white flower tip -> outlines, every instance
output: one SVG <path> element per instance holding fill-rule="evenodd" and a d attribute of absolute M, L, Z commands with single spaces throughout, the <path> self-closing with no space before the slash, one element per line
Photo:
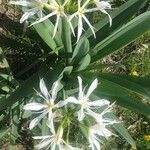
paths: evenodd
<path fill-rule="evenodd" d="M 78 80 L 82 80 L 80 76 L 77 76 Z"/>
<path fill-rule="evenodd" d="M 102 99 L 104 105 L 109 105 L 110 103 L 108 100 L 104 99 Z"/>
<path fill-rule="evenodd" d="M 111 9 L 111 4 L 110 3 L 105 1 L 100 1 L 102 2 L 96 2 L 97 7 L 104 9 Z"/>
<path fill-rule="evenodd" d="M 31 123 L 29 125 L 29 129 L 32 130 L 35 126 Z"/>
<path fill-rule="evenodd" d="M 94 80 L 95 84 L 98 84 L 98 79 L 97 78 Z"/>
<path fill-rule="evenodd" d="M 112 20 L 111 16 L 109 16 L 109 20 L 110 28 L 112 25 Z"/>
<path fill-rule="evenodd" d="M 26 105 L 24 106 L 23 107 L 24 110 L 28 110 L 28 106 Z"/>

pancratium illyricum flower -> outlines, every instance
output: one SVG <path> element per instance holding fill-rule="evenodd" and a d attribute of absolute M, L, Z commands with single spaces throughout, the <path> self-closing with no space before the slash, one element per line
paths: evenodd
<path fill-rule="evenodd" d="M 84 1 L 82 0 L 78 0 L 78 8 L 76 12 L 74 13 L 69 17 L 69 21 L 72 32 L 74 33 L 74 30 L 72 26 L 71 21 L 74 17 L 77 17 L 78 19 L 78 26 L 77 39 L 77 43 L 80 38 L 82 34 L 83 28 L 83 20 L 87 23 L 91 30 L 95 38 L 96 38 L 96 37 L 95 33 L 94 28 L 91 24 L 88 19 L 85 15 L 87 13 L 97 11 L 101 11 L 103 13 L 107 14 L 109 18 L 110 26 L 112 25 L 112 19 L 110 15 L 108 14 L 110 13 L 107 13 L 106 9 L 111 9 L 111 6 L 108 0 L 106 3 L 106 1 L 94 0 L 86 0 L 84 4 L 81 7 L 81 3 Z M 89 5 L 91 1 L 97 6 L 93 8 L 88 8 Z"/>
<path fill-rule="evenodd" d="M 91 12 L 91 10 L 89 10 L 86 8 L 90 1 L 91 0 L 86 0 L 84 4 L 81 6 L 81 4 L 82 0 L 78 0 L 78 8 L 76 12 L 72 14 L 69 18 L 69 24 L 73 18 L 76 17 L 78 18 L 78 29 L 77 38 L 77 42 L 79 41 L 80 37 L 82 34 L 83 27 L 83 23 L 82 20 L 83 20 L 87 23 L 91 30 L 94 36 L 94 38 L 95 36 L 96 38 L 94 29 L 93 27 L 85 15 L 85 13 Z M 72 30 L 73 34 L 74 33 L 72 25 L 70 23 L 70 26 Z"/>
<path fill-rule="evenodd" d="M 50 95 L 46 87 L 45 83 L 43 79 L 41 79 L 40 82 L 40 86 L 41 94 L 38 92 L 37 92 L 40 97 L 44 100 L 44 103 L 29 103 L 24 106 L 24 109 L 27 110 L 34 111 L 34 113 L 40 114 L 40 115 L 33 119 L 30 123 L 29 128 L 32 129 L 39 123 L 41 119 L 43 119 L 47 114 L 48 116 L 48 122 L 47 124 L 53 134 L 54 132 L 54 123 L 53 121 L 56 116 L 56 111 L 55 109 L 62 107 L 67 104 L 66 101 L 59 101 L 56 105 L 55 102 L 57 95 L 59 87 L 59 81 L 54 82 L 51 90 L 51 94 Z"/>
<path fill-rule="evenodd" d="M 36 21 L 29 26 L 31 26 L 38 23 L 42 22 L 47 19 L 51 17 L 56 15 L 56 21 L 54 30 L 53 35 L 53 39 L 55 35 L 56 34 L 60 18 L 61 17 L 67 17 L 64 11 L 64 8 L 66 4 L 67 4 L 69 0 L 65 0 L 63 4 L 64 5 L 62 5 L 56 2 L 58 1 L 55 0 L 51 0 L 50 3 L 49 7 L 51 11 L 52 12 L 40 19 L 41 20 Z"/>
<path fill-rule="evenodd" d="M 53 150 L 57 150 L 55 149 L 60 150 L 80 150 L 79 148 L 75 147 L 73 147 L 65 142 L 63 139 L 63 127 L 60 126 L 55 134 L 55 130 L 54 133 L 52 135 L 42 136 L 38 136 L 32 137 L 37 140 L 41 140 L 41 142 L 34 147 L 37 148 L 39 150 L 45 148 L 46 150 L 50 149 Z"/>
<path fill-rule="evenodd" d="M 86 114 L 91 112 L 92 110 L 93 109 L 104 106 L 105 105 L 109 105 L 110 102 L 104 99 L 97 100 L 93 101 L 90 100 L 90 96 L 91 94 L 96 88 L 98 84 L 98 80 L 96 79 L 94 80 L 87 91 L 86 95 L 84 92 L 85 92 L 85 89 L 82 88 L 82 81 L 81 77 L 78 76 L 79 88 L 79 94 L 77 99 L 74 97 L 70 97 L 65 101 L 72 103 L 74 103 L 80 105 L 81 108 L 80 109 L 78 112 L 78 120 L 81 121 L 84 119 L 85 115 Z"/>
<path fill-rule="evenodd" d="M 89 128 L 88 133 L 88 139 L 90 144 L 89 148 L 90 146 L 92 150 L 100 150 L 100 143 L 103 143 L 103 139 L 107 139 L 111 136 L 114 135 L 116 134 L 114 134 L 110 131 L 108 127 L 111 125 L 112 125 L 116 123 L 120 123 L 116 121 L 116 120 L 108 118 L 106 116 L 104 117 L 105 114 L 109 112 L 110 112 L 112 105 L 109 106 L 100 114 L 93 112 L 88 113 L 93 117 L 94 117 L 97 123 Z"/>
<path fill-rule="evenodd" d="M 47 0 L 33 0 L 29 1 L 25 0 L 21 0 L 19 1 L 10 1 L 9 3 L 11 4 L 18 5 L 23 7 L 23 9 L 22 9 L 24 13 L 21 18 L 20 21 L 20 23 L 22 23 L 29 18 L 35 15 L 36 15 L 40 18 L 42 18 L 43 14 L 43 10 L 44 4 L 45 4 L 49 1 Z"/>

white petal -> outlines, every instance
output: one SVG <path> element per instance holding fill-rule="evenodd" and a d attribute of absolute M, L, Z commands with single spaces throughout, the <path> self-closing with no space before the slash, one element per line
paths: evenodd
<path fill-rule="evenodd" d="M 37 16 L 40 18 L 44 17 L 43 16 L 43 12 L 39 10 L 37 13 Z"/>
<path fill-rule="evenodd" d="M 82 34 L 83 26 L 82 19 L 81 15 L 77 15 L 79 16 L 78 21 L 78 29 L 77 42 L 78 42 Z"/>
<path fill-rule="evenodd" d="M 22 16 L 20 20 L 20 23 L 22 23 L 30 17 L 34 15 L 36 13 L 34 12 L 25 12 Z"/>
<path fill-rule="evenodd" d="M 54 29 L 53 38 L 55 37 L 57 30 L 60 17 L 60 15 L 57 15 L 57 17 Z"/>
<path fill-rule="evenodd" d="M 30 103 L 28 104 L 27 104 L 22 108 L 26 110 L 37 111 L 43 109 L 47 106 L 40 103 Z"/>
<path fill-rule="evenodd" d="M 97 87 L 98 81 L 99 80 L 95 79 L 90 86 L 87 92 L 86 97 L 87 99 L 90 95 L 95 89 Z"/>
<path fill-rule="evenodd" d="M 54 117 L 54 115 L 51 110 L 49 110 L 48 115 L 48 121 L 47 125 L 50 129 L 53 134 L 55 134 L 55 130 L 53 121 Z"/>
<path fill-rule="evenodd" d="M 29 129 L 32 130 L 41 120 L 46 114 L 48 112 L 43 112 L 42 114 L 32 120 L 29 125 Z"/>
<path fill-rule="evenodd" d="M 94 144 L 97 150 L 98 150 L 102 149 L 100 147 L 100 143 L 96 140 L 94 140 Z"/>
<path fill-rule="evenodd" d="M 69 97 L 65 100 L 68 104 L 69 103 L 79 104 L 79 101 L 74 97 Z"/>
<path fill-rule="evenodd" d="M 98 135 L 103 136 L 106 138 L 110 137 L 112 134 L 113 136 L 112 132 L 111 132 L 105 127 L 106 126 L 101 123 L 98 128 L 97 133 Z"/>
<path fill-rule="evenodd" d="M 102 115 L 107 114 L 105 113 L 111 112 L 112 108 L 113 110 L 113 106 L 115 103 L 116 102 L 113 103 L 110 105 L 105 109 L 103 111 L 101 114 Z"/>
<path fill-rule="evenodd" d="M 74 37 L 75 37 L 75 34 L 73 26 L 70 20 L 68 18 L 68 21 L 69 25 Z"/>
<path fill-rule="evenodd" d="M 56 98 L 59 88 L 59 81 L 57 81 L 53 83 L 51 91 L 52 98 L 52 102 L 50 103 L 54 103 L 54 101 Z"/>
<path fill-rule="evenodd" d="M 78 78 L 79 88 L 79 94 L 78 98 L 81 99 L 82 99 L 84 94 L 83 93 L 82 84 L 82 80 L 80 76 L 76 77 Z"/>
<path fill-rule="evenodd" d="M 36 145 L 35 148 L 38 148 L 38 150 L 40 149 L 44 149 L 43 148 L 48 146 L 51 142 L 51 140 L 49 139 L 45 139 L 45 140 Z"/>
<path fill-rule="evenodd" d="M 100 107 L 105 105 L 109 105 L 110 103 L 108 100 L 103 99 L 94 101 L 87 103 L 91 106 L 93 106 Z"/>
<path fill-rule="evenodd" d="M 110 14 L 106 12 L 108 11 L 102 10 L 100 11 L 108 15 L 109 19 L 110 24 L 110 28 L 112 25 L 112 19 L 110 15 L 109 15 Z"/>
<path fill-rule="evenodd" d="M 33 139 L 37 140 L 49 138 L 51 137 L 48 135 L 46 136 L 34 136 Z"/>
<path fill-rule="evenodd" d="M 56 104 L 54 105 L 58 108 L 62 107 L 68 104 L 68 101 L 66 100 L 62 101 L 60 101 Z"/>
<path fill-rule="evenodd" d="M 82 149 L 75 147 L 70 146 L 72 145 L 65 144 L 67 145 L 63 146 L 62 150 L 80 150 Z"/>
<path fill-rule="evenodd" d="M 110 6 L 109 2 L 103 1 L 99 2 L 96 2 L 96 6 L 98 7 L 100 11 L 106 9 L 111 9 L 111 4 Z"/>
<path fill-rule="evenodd" d="M 51 146 L 51 150 L 56 150 L 55 147 L 56 149 L 56 144 L 54 143 L 52 143 Z"/>
<path fill-rule="evenodd" d="M 27 7 L 29 7 L 33 5 L 33 3 L 26 1 L 10 1 L 9 4 L 19 5 Z"/>
<path fill-rule="evenodd" d="M 92 110 L 88 109 L 86 113 L 91 116 L 97 121 L 95 122 L 102 122 L 102 115 L 94 112 Z"/>
<path fill-rule="evenodd" d="M 45 84 L 45 83 L 43 79 L 40 79 L 40 89 L 42 93 L 48 101 L 49 97 L 50 99 L 49 93 Z"/>
<path fill-rule="evenodd" d="M 81 106 L 81 108 L 78 112 L 78 120 L 81 121 L 83 120 L 85 116 L 84 111 L 84 110 Z"/>
<path fill-rule="evenodd" d="M 57 2 L 55 1 L 57 0 L 51 0 L 51 5 L 54 5 L 55 7 L 59 6 Z"/>
<path fill-rule="evenodd" d="M 79 5 L 81 4 L 81 0 L 78 0 L 78 10 L 81 6 Z"/>
<path fill-rule="evenodd" d="M 93 28 L 93 27 L 85 16 L 86 15 L 82 15 L 83 18 L 89 26 L 95 38 L 96 38 L 95 32 Z"/>
<path fill-rule="evenodd" d="M 82 6 L 83 9 L 87 6 L 90 0 L 86 0 L 84 4 Z"/>
<path fill-rule="evenodd" d="M 52 16 L 53 16 L 57 13 L 53 12 L 41 18 L 37 21 L 36 21 L 29 26 L 29 27 L 42 22 L 51 17 Z"/>

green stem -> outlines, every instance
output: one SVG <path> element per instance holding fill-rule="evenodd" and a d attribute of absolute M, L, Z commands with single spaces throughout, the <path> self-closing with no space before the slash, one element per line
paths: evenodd
<path fill-rule="evenodd" d="M 69 140 L 70 128 L 70 122 L 68 122 L 68 128 L 67 132 L 66 139 L 67 144 L 69 144 Z"/>

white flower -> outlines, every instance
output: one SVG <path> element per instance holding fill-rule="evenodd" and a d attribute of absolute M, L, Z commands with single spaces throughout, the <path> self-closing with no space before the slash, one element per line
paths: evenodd
<path fill-rule="evenodd" d="M 54 132 L 52 135 L 42 136 L 37 136 L 33 137 L 34 139 L 41 140 L 41 142 L 34 147 L 37 148 L 39 150 L 45 148 L 46 150 L 50 149 L 53 150 L 57 150 L 55 149 L 60 150 L 80 150 L 79 148 L 73 147 L 65 142 L 62 137 L 63 135 L 63 128 L 61 127 L 59 127 L 57 133 Z"/>
<path fill-rule="evenodd" d="M 56 99 L 57 94 L 59 86 L 59 82 L 58 81 L 54 82 L 54 83 L 51 90 L 51 96 L 49 93 L 47 89 L 43 79 L 41 79 L 40 82 L 40 89 L 42 94 L 38 93 L 38 95 L 42 97 L 44 101 L 43 105 L 42 103 L 30 103 L 25 105 L 24 108 L 25 110 L 29 110 L 33 111 L 38 114 L 40 113 L 40 115 L 32 120 L 30 123 L 29 128 L 32 129 L 39 123 L 42 118 L 44 118 L 48 113 L 48 124 L 47 124 L 49 127 L 52 133 L 54 133 L 54 126 L 53 119 L 55 118 L 56 114 L 57 113 L 52 111 L 56 108 L 64 107 L 63 106 L 67 104 L 67 102 L 65 101 L 60 101 L 56 104 L 54 103 Z"/>
<path fill-rule="evenodd" d="M 111 136 L 114 135 L 107 127 L 115 123 L 119 123 L 117 121 L 106 118 L 103 118 L 103 115 L 108 112 L 109 112 L 108 108 L 105 112 L 106 113 L 99 114 L 92 112 L 90 112 L 90 115 L 96 119 L 97 123 L 91 127 L 89 128 L 88 135 L 88 139 L 90 144 L 89 148 L 90 147 L 93 149 L 91 150 L 95 150 L 96 147 L 96 150 L 100 150 L 100 143 L 103 143 L 102 138 L 102 137 L 106 139 L 107 139 Z"/>
<path fill-rule="evenodd" d="M 32 16 L 37 14 L 40 19 L 43 15 L 42 10 L 43 12 L 43 7 L 45 2 L 46 3 L 49 1 L 47 0 L 33 0 L 31 1 L 21 0 L 19 1 L 10 1 L 9 3 L 11 4 L 23 6 L 23 9 L 24 13 L 21 18 L 20 21 L 20 23 L 22 23 L 26 20 Z"/>
<path fill-rule="evenodd" d="M 100 150 L 101 149 L 100 146 L 101 141 L 98 136 L 96 131 L 92 128 L 90 128 L 88 132 L 88 139 L 90 144 L 89 147 L 91 147 L 92 150 L 95 150 L 96 147 L 96 150 Z"/>
<path fill-rule="evenodd" d="M 36 21 L 29 26 L 31 26 L 38 23 L 42 22 L 47 19 L 55 15 L 57 16 L 56 18 L 55 29 L 54 27 L 53 37 L 54 39 L 55 34 L 56 34 L 59 22 L 61 16 L 63 16 L 67 17 L 64 11 L 64 8 L 67 3 L 69 0 L 65 0 L 63 5 L 57 3 L 56 0 L 51 0 L 51 2 L 49 6 L 50 7 L 52 12 L 40 19 L 41 20 Z"/>
<path fill-rule="evenodd" d="M 92 12 L 90 10 L 86 9 L 86 7 L 88 4 L 90 0 L 86 0 L 84 4 L 81 6 L 81 1 L 83 0 L 78 0 L 78 8 L 77 12 L 76 12 L 69 17 L 69 24 L 74 17 L 78 17 L 78 30 L 77 39 L 77 43 L 79 41 L 81 34 L 82 36 L 83 24 L 82 19 L 85 20 L 86 24 L 87 23 L 91 30 L 94 36 L 95 37 L 96 37 L 95 34 L 93 27 L 90 23 L 85 15 L 85 13 L 90 12 Z M 70 24 L 71 29 L 74 34 L 74 31 L 72 25 Z"/>
<path fill-rule="evenodd" d="M 79 95 L 77 100 L 75 97 L 70 97 L 67 99 L 65 100 L 68 102 L 78 104 L 82 107 L 81 108 L 78 112 L 78 120 L 81 121 L 84 119 L 85 113 L 87 113 L 91 111 L 89 110 L 96 108 L 96 107 L 100 107 L 106 105 L 110 104 L 108 103 L 110 102 L 104 99 L 102 99 L 94 101 L 90 101 L 89 97 L 91 94 L 95 89 L 97 87 L 98 81 L 97 79 L 94 80 L 90 86 L 86 94 L 84 93 L 85 89 L 83 91 L 82 85 L 82 81 L 81 77 L 78 76 L 79 88 Z"/>
<path fill-rule="evenodd" d="M 110 123 L 106 123 L 104 119 L 101 123 L 98 123 L 93 126 L 89 128 L 88 135 L 88 139 L 90 144 L 89 148 L 90 147 L 93 149 L 91 150 L 95 150 L 96 147 L 96 150 L 100 150 L 100 143 L 103 143 L 103 138 L 109 139 L 107 138 L 110 137 L 112 135 L 114 135 L 111 131 L 106 128 L 107 125 L 110 125 Z"/>
<path fill-rule="evenodd" d="M 112 19 L 110 15 L 108 14 L 110 13 L 107 13 L 106 9 L 111 9 L 111 6 L 109 2 L 111 0 L 107 1 L 94 0 L 95 5 L 96 3 L 97 8 L 94 8 L 90 10 L 97 11 L 98 10 L 107 15 L 108 15 L 110 24 L 111 27 L 112 25 Z"/>

